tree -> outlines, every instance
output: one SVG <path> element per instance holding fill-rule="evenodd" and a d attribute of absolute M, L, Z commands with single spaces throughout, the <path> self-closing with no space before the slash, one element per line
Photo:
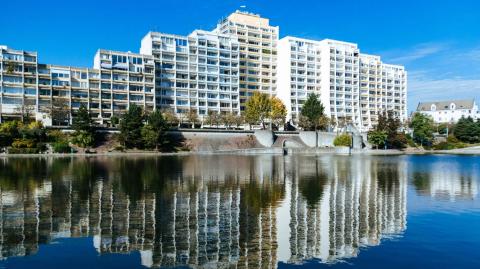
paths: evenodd
<path fill-rule="evenodd" d="M 142 147 L 142 136 L 141 132 L 143 125 L 143 121 L 144 117 L 143 113 L 142 108 L 134 104 L 130 105 L 128 110 L 122 117 L 120 124 L 120 134 L 125 146 L 128 147 Z"/>
<path fill-rule="evenodd" d="M 324 107 L 323 105 L 316 94 L 313 93 L 309 94 L 307 99 L 302 108 L 301 115 L 301 117 L 305 117 L 299 121 L 302 122 L 304 126 L 303 127 L 310 130 L 317 130 L 319 123 L 320 118 L 324 115 Z"/>
<path fill-rule="evenodd" d="M 60 98 L 57 98 L 53 99 L 51 107 L 49 113 L 52 120 L 52 125 L 62 126 L 66 126 L 69 125 L 70 119 L 70 112 L 69 103 L 67 99 Z"/>
<path fill-rule="evenodd" d="M 421 144 L 422 146 L 425 145 L 430 145 L 432 141 L 433 137 L 433 135 L 434 123 L 432 118 L 421 113 L 415 113 L 410 124 L 410 126 L 413 130 L 413 138 L 416 142 Z"/>
<path fill-rule="evenodd" d="M 34 114 L 35 110 L 35 100 L 29 99 L 25 99 L 23 103 L 17 106 L 15 109 L 16 112 L 21 115 L 22 124 L 23 123 L 28 123 L 32 118 Z"/>
<path fill-rule="evenodd" d="M 166 109 L 162 111 L 163 117 L 164 119 L 169 125 L 174 126 L 178 126 L 179 122 L 179 120 L 177 116 L 176 115 L 173 110 L 169 109 Z"/>
<path fill-rule="evenodd" d="M 166 137 L 166 132 L 168 131 L 169 127 L 163 116 L 161 112 L 157 110 L 153 111 L 147 118 L 147 123 L 142 129 L 141 133 L 143 141 L 146 147 L 151 148 L 155 148 L 157 151 L 159 147 L 165 144 L 167 140 Z"/>
<path fill-rule="evenodd" d="M 236 119 L 236 115 L 234 113 L 230 112 L 227 112 L 221 115 L 221 122 L 225 125 L 226 129 L 230 129 L 233 124 L 234 126 Z"/>
<path fill-rule="evenodd" d="M 73 117 L 72 122 L 72 127 L 75 131 L 72 142 L 80 147 L 85 148 L 92 146 L 95 142 L 95 135 L 94 122 L 91 118 L 90 114 L 86 106 L 82 104 L 77 112 Z"/>
<path fill-rule="evenodd" d="M 334 125 L 334 120 L 323 114 L 318 120 L 318 126 L 317 126 L 319 130 L 323 130 L 324 131 L 328 130 L 329 126 Z"/>
<path fill-rule="evenodd" d="M 385 145 L 388 136 L 387 133 L 385 131 L 381 131 L 375 130 L 374 131 L 370 131 L 368 134 L 368 142 L 376 146 L 376 150 L 377 148 L 378 150 L 379 146 Z"/>
<path fill-rule="evenodd" d="M 454 134 L 456 138 L 463 142 L 472 143 L 476 143 L 480 141 L 480 129 L 478 121 L 476 122 L 470 117 L 467 118 L 463 117 L 456 123 L 454 130 Z"/>
<path fill-rule="evenodd" d="M 280 99 L 276 97 L 272 97 L 270 101 L 271 105 L 270 118 L 272 122 L 278 126 L 285 124 L 285 120 L 287 113 L 286 107 Z"/>
<path fill-rule="evenodd" d="M 221 119 L 220 116 L 217 111 L 215 111 L 209 110 L 208 113 L 206 120 L 211 128 L 214 124 L 217 128 Z"/>
<path fill-rule="evenodd" d="M 192 124 L 192 128 L 195 128 L 195 124 L 199 121 L 196 109 L 189 109 L 189 110 L 186 116 L 187 117 L 187 121 Z"/>
<path fill-rule="evenodd" d="M 93 120 L 92 120 L 89 112 L 86 106 L 82 104 L 77 112 L 73 117 L 72 122 L 72 127 L 75 131 L 79 132 L 80 131 L 92 132 L 93 130 Z"/>
<path fill-rule="evenodd" d="M 249 98 L 245 104 L 245 117 L 246 121 L 250 124 L 258 124 L 259 122 L 262 124 L 262 128 L 265 129 L 265 121 L 269 118 L 271 109 L 271 100 L 267 94 L 261 93 L 257 91 Z"/>
<path fill-rule="evenodd" d="M 234 119 L 234 123 L 237 129 L 240 125 L 244 124 L 245 120 L 244 117 L 245 116 L 241 114 L 237 114 Z"/>
<path fill-rule="evenodd" d="M 119 124 L 120 120 L 118 116 L 114 115 L 113 115 L 110 120 L 111 121 L 111 125 L 112 127 L 116 127 Z"/>
<path fill-rule="evenodd" d="M 398 132 L 401 126 L 401 122 L 399 118 L 395 115 L 393 111 L 386 111 L 388 112 L 379 113 L 378 116 L 377 126 L 375 128 L 375 132 L 383 132 L 388 136 L 384 141 L 384 145 L 390 148 L 403 148 L 406 146 L 407 142 L 405 135 Z M 403 144 L 401 143 L 406 142 Z"/>

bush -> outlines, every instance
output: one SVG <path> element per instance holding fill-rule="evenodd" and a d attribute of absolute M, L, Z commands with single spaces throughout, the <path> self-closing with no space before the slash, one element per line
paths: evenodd
<path fill-rule="evenodd" d="M 66 141 L 68 140 L 68 134 L 65 133 L 59 130 L 50 130 L 47 134 L 47 141 L 51 142 L 55 142 Z"/>
<path fill-rule="evenodd" d="M 36 148 L 9 148 L 8 151 L 9 154 L 36 154 L 40 152 L 40 149 Z"/>
<path fill-rule="evenodd" d="M 93 136 L 91 133 L 84 131 L 80 131 L 76 133 L 75 134 L 72 139 L 72 143 L 81 147 L 84 148 L 88 147 L 93 146 L 95 141 Z"/>
<path fill-rule="evenodd" d="M 351 147 L 352 143 L 352 139 L 350 135 L 346 134 L 342 134 L 338 136 L 337 136 L 334 141 L 334 146 L 346 146 Z"/>
<path fill-rule="evenodd" d="M 125 149 L 122 145 L 118 145 L 114 147 L 114 150 L 117 151 L 123 152 Z"/>
<path fill-rule="evenodd" d="M 64 141 L 61 141 L 53 143 L 52 147 L 53 147 L 54 152 L 59 153 L 69 153 L 71 152 L 71 148 L 68 143 L 69 142 Z"/>
<path fill-rule="evenodd" d="M 15 148 L 35 148 L 36 146 L 35 141 L 34 141 L 31 139 L 14 139 L 13 144 L 12 142 L 12 147 Z"/>

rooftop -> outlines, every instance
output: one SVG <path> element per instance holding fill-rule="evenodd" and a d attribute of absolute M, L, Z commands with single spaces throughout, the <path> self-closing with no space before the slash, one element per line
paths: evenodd
<path fill-rule="evenodd" d="M 421 102 L 418 104 L 417 111 L 431 111 L 432 107 L 432 105 L 435 105 L 435 110 L 450 110 L 450 105 L 453 104 L 455 105 L 455 109 L 473 109 L 473 108 L 475 104 L 475 100 L 473 99 L 467 99 L 463 100 L 447 100 L 443 101 L 425 102 Z"/>

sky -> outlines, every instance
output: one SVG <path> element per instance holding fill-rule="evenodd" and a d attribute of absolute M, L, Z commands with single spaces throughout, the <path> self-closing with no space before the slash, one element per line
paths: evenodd
<path fill-rule="evenodd" d="M 396 1 L 374 0 L 338 0 L 334 1 L 318 0 L 157 0 L 114 1 L 92 0 L 73 1 L 43 0 L 23 0 L 19 1 L 4 1 L 1 6 L 0 25 L 0 44 L 16 49 L 38 51 L 40 63 L 87 67 L 92 67 L 94 54 L 99 48 L 126 51 L 139 52 L 141 38 L 150 30 L 168 33 L 186 35 L 196 29 L 212 30 L 220 19 L 239 9 L 259 14 L 270 19 L 271 25 L 280 26 L 280 38 L 288 35 L 319 40 L 327 38 L 358 43 L 361 52 L 380 55 L 385 63 L 404 65 L 408 72 L 408 101 L 409 111 L 414 110 L 419 101 L 472 98 L 480 102 L 480 1 L 470 0 L 408 0 Z"/>

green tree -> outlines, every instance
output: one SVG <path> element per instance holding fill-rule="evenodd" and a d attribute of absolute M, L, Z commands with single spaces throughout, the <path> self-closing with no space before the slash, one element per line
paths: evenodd
<path fill-rule="evenodd" d="M 72 128 L 77 132 L 83 131 L 88 132 L 93 132 L 93 129 L 94 123 L 86 106 L 82 104 L 79 109 L 77 113 L 73 116 L 72 121 Z"/>
<path fill-rule="evenodd" d="M 386 111 L 388 112 L 379 113 L 378 116 L 377 126 L 375 127 L 375 131 L 379 132 L 383 132 L 388 136 L 384 141 L 387 147 L 392 148 L 405 148 L 408 142 L 404 134 L 398 132 L 401 126 L 401 122 L 399 118 L 395 115 L 393 111 Z"/>
<path fill-rule="evenodd" d="M 307 99 L 302 108 L 301 115 L 303 117 L 304 117 L 302 122 L 306 126 L 302 126 L 306 129 L 313 130 L 317 130 L 319 125 L 320 119 L 324 114 L 324 107 L 323 105 L 316 94 L 312 93 L 310 94 L 309 94 Z"/>
<path fill-rule="evenodd" d="M 385 145 L 388 136 L 387 133 L 385 131 L 373 130 L 375 131 L 370 131 L 368 134 L 368 142 L 376 146 L 376 150 L 377 148 L 378 150 L 379 146 Z"/>
<path fill-rule="evenodd" d="M 145 147 L 150 148 L 155 148 L 157 151 L 159 147 L 165 144 L 167 140 L 166 137 L 166 133 L 169 128 L 168 124 L 163 117 L 163 115 L 160 111 L 156 110 L 150 114 L 146 117 L 147 119 L 147 124 L 142 127 L 141 134 Z"/>
<path fill-rule="evenodd" d="M 421 113 L 415 113 L 411 121 L 410 126 L 413 130 L 413 137 L 414 141 L 422 145 L 430 145 L 432 141 L 433 137 L 434 123 L 432 118 Z"/>
<path fill-rule="evenodd" d="M 143 121 L 144 117 L 143 113 L 142 108 L 134 104 L 129 106 L 128 112 L 124 113 L 120 122 L 120 136 L 123 142 L 126 147 L 142 147 L 142 136 L 141 132 L 143 125 Z"/>
<path fill-rule="evenodd" d="M 476 122 L 470 117 L 467 118 L 463 117 L 456 123 L 454 130 L 454 134 L 456 138 L 463 142 L 472 143 L 476 143 L 480 141 L 480 129 L 478 121 Z"/>
<path fill-rule="evenodd" d="M 95 135 L 94 122 L 91 118 L 90 114 L 86 106 L 82 104 L 77 112 L 72 119 L 72 127 L 75 131 L 73 137 L 72 142 L 77 145 L 83 148 L 87 148 L 93 146 L 95 142 Z"/>
<path fill-rule="evenodd" d="M 269 118 L 271 109 L 271 100 L 267 94 L 261 93 L 257 91 L 249 98 L 245 104 L 245 117 L 246 121 L 250 124 L 256 124 L 261 123 L 264 130 L 265 128 L 265 121 Z"/>

